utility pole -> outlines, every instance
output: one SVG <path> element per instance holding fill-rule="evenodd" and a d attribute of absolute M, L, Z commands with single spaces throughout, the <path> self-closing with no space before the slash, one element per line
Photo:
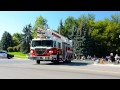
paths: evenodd
<path fill-rule="evenodd" d="M 62 29 L 59 29 L 59 35 L 61 30 Z"/>

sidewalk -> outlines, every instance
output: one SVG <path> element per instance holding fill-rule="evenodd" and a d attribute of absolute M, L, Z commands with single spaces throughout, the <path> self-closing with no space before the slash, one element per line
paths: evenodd
<path fill-rule="evenodd" d="M 108 63 L 108 61 L 104 61 L 104 64 L 96 63 L 94 62 L 96 61 L 85 59 L 87 60 L 77 60 L 79 61 L 92 62 L 93 64 L 91 65 L 103 66 L 107 66 L 116 67 L 120 67 L 120 64 L 118 64 Z"/>
<path fill-rule="evenodd" d="M 92 65 L 103 66 L 109 66 L 116 67 L 120 67 L 120 64 L 115 64 L 117 65 L 113 64 L 94 64 Z"/>

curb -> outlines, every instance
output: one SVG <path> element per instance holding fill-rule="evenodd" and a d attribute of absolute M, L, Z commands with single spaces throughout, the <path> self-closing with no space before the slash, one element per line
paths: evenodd
<path fill-rule="evenodd" d="M 29 60 L 26 58 L 15 58 L 15 57 L 12 59 L 20 59 Z"/>

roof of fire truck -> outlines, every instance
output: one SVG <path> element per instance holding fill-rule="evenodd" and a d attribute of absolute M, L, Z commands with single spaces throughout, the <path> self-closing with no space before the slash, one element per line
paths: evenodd
<path fill-rule="evenodd" d="M 43 29 L 39 29 L 37 32 L 37 38 L 31 39 L 34 40 L 62 40 L 62 42 L 64 42 L 69 43 L 69 42 L 68 38 L 65 37 L 57 33 L 50 29 L 45 29 L 47 30 Z"/>

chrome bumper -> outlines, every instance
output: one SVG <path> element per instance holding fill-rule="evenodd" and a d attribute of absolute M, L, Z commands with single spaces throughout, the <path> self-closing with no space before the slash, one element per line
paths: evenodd
<path fill-rule="evenodd" d="M 52 57 L 48 56 L 33 56 L 35 57 L 28 56 L 28 59 L 32 60 L 36 60 L 47 61 L 51 61 L 52 59 Z"/>

